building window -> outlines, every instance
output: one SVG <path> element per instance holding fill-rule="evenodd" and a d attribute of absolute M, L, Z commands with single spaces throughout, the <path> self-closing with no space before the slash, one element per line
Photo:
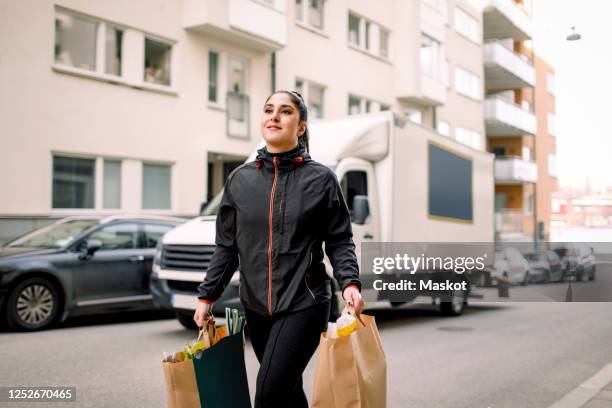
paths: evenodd
<path fill-rule="evenodd" d="M 380 56 L 387 58 L 389 57 L 389 31 L 382 28 L 381 27 L 379 32 L 380 38 Z"/>
<path fill-rule="evenodd" d="M 361 98 L 353 95 L 349 95 L 348 100 L 348 114 L 351 115 L 357 114 L 361 113 Z"/>
<path fill-rule="evenodd" d="M 366 100 L 365 103 L 365 111 L 366 113 L 370 113 L 372 110 L 372 101 L 370 100 Z"/>
<path fill-rule="evenodd" d="M 380 111 L 389 111 L 391 108 L 391 106 L 386 104 L 381 104 L 380 107 Z"/>
<path fill-rule="evenodd" d="M 218 53 L 213 51 L 209 51 L 208 58 L 209 56 L 208 63 L 208 100 L 211 102 L 218 103 L 218 93 L 219 55 Z"/>
<path fill-rule="evenodd" d="M 228 87 L 229 91 L 227 95 L 227 133 L 232 136 L 245 137 L 249 137 L 249 99 L 246 92 L 247 63 L 246 59 L 236 56 L 229 56 L 228 61 L 228 72 L 229 82 Z"/>
<path fill-rule="evenodd" d="M 82 17 L 61 12 L 57 12 L 55 18 L 55 62 L 63 65 L 92 71 L 96 71 L 96 48 L 98 23 Z"/>
<path fill-rule="evenodd" d="M 464 95 L 478 100 L 482 100 L 482 91 L 480 82 L 480 78 L 476 75 L 460 67 L 455 67 L 455 88 L 457 92 Z"/>
<path fill-rule="evenodd" d="M 549 112 L 547 114 L 547 124 L 548 132 L 551 136 L 555 136 L 556 134 L 555 120 L 555 116 L 553 113 Z"/>
<path fill-rule="evenodd" d="M 296 20 L 306 24 L 316 29 L 320 30 L 324 30 L 324 0 L 295 0 L 296 14 Z"/>
<path fill-rule="evenodd" d="M 426 75 L 430 76 L 432 78 L 438 78 L 440 73 L 440 42 L 422 33 L 421 39 L 420 58 L 421 72 Z"/>
<path fill-rule="evenodd" d="M 455 139 L 460 142 L 477 150 L 482 150 L 482 137 L 479 132 L 468 129 L 461 127 L 457 127 L 455 130 Z"/>
<path fill-rule="evenodd" d="M 144 76 L 145 82 L 161 85 L 170 86 L 170 82 L 171 74 L 170 70 L 171 64 L 171 54 L 172 46 L 169 44 L 148 38 L 145 38 L 145 67 Z"/>
<path fill-rule="evenodd" d="M 409 120 L 414 123 L 421 124 L 422 124 L 422 113 L 420 110 L 414 109 L 405 109 L 405 114 L 408 120 Z"/>
<path fill-rule="evenodd" d="M 316 118 L 324 118 L 324 87 L 310 82 L 308 89 L 308 97 L 307 99 L 310 110 Z"/>
<path fill-rule="evenodd" d="M 437 131 L 442 135 L 448 137 L 450 137 L 450 126 L 448 122 L 444 121 L 438 121 L 437 126 Z"/>
<path fill-rule="evenodd" d="M 143 163 L 142 186 L 142 209 L 170 209 L 171 197 L 171 166 L 159 164 Z"/>
<path fill-rule="evenodd" d="M 482 42 L 480 31 L 480 25 L 478 20 L 460 8 L 458 6 L 455 10 L 455 27 L 456 31 L 463 35 L 472 41 L 480 45 Z"/>
<path fill-rule="evenodd" d="M 385 58 L 389 58 L 389 51 L 390 31 L 378 24 L 349 12 L 348 19 L 348 43 L 367 51 L 372 54 Z M 363 39 L 360 31 L 363 30 Z"/>
<path fill-rule="evenodd" d="M 354 44 L 352 45 L 360 46 L 360 18 L 349 12 L 348 19 L 348 39 L 349 43 Z"/>
<path fill-rule="evenodd" d="M 94 209 L 95 185 L 95 160 L 69 157 L 53 156 L 53 163 L 52 208 L 81 208 Z"/>
<path fill-rule="evenodd" d="M 548 92 L 552 95 L 555 95 L 555 76 L 553 73 L 549 72 L 547 74 L 547 88 Z"/>
<path fill-rule="evenodd" d="M 557 165 L 556 154 L 552 153 L 548 155 L 548 172 L 551 177 L 557 177 Z"/>
<path fill-rule="evenodd" d="M 105 50 L 105 72 L 110 75 L 121 76 L 122 72 L 122 62 L 123 40 L 123 30 L 107 25 L 106 27 Z"/>
<path fill-rule="evenodd" d="M 108 209 L 117 209 L 121 208 L 121 161 L 115 160 L 104 160 L 103 173 L 103 208 Z"/>
<path fill-rule="evenodd" d="M 317 118 L 324 118 L 324 96 L 325 88 L 324 86 L 313 82 L 298 78 L 295 82 L 295 90 L 301 94 L 306 102 L 311 115 Z"/>
<path fill-rule="evenodd" d="M 525 160 L 531 160 L 533 156 L 532 154 L 532 150 L 530 147 L 526 146 L 522 146 L 522 158 Z"/>

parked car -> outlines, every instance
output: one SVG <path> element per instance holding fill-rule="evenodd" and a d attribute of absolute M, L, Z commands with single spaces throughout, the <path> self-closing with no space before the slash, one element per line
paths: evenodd
<path fill-rule="evenodd" d="M 512 247 L 508 247 L 501 251 L 495 252 L 495 259 L 493 264 L 493 268 L 491 272 L 491 282 L 494 286 L 501 280 L 511 284 L 517 284 L 528 285 L 530 278 L 529 269 L 530 271 L 529 263 L 517 249 Z"/>
<path fill-rule="evenodd" d="M 529 278 L 530 282 L 535 282 L 548 283 L 554 281 L 559 281 L 563 280 L 563 271 L 561 267 L 561 261 L 558 255 L 554 251 L 548 250 L 547 251 L 535 253 L 529 253 L 525 255 L 525 257 L 529 264 Z"/>
<path fill-rule="evenodd" d="M 11 328 L 19 330 L 38 330 L 47 328 L 54 323 L 75 315 L 150 309 L 155 309 L 149 287 L 149 279 L 157 243 L 165 233 L 184 222 L 181 218 L 149 216 L 85 216 L 66 218 L 28 233 L 0 247 L 0 308 L 2 317 Z"/>

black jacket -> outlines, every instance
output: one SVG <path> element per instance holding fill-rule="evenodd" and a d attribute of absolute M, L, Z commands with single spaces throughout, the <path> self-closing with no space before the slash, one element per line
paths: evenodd
<path fill-rule="evenodd" d="M 349 212 L 335 173 L 327 167 L 311 159 L 310 155 L 299 144 L 294 150 L 281 153 L 269 153 L 265 147 L 259 149 L 256 160 L 239 166 L 228 176 L 216 222 L 216 247 L 204 280 L 199 286 L 199 299 L 214 301 L 219 298 L 240 263 L 240 298 L 245 308 L 263 314 L 272 315 L 280 312 L 298 310 L 330 299 L 332 294 L 330 281 L 323 263 L 322 243 L 325 242 L 325 251 L 332 264 L 334 276 L 338 281 L 342 290 L 351 284 L 361 287 Z"/>

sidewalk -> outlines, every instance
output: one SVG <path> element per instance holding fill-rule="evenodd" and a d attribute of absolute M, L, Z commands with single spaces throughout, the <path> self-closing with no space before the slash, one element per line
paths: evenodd
<path fill-rule="evenodd" d="M 597 394 L 588 402 L 581 408 L 608 408 L 612 407 L 612 380 Z"/>
<path fill-rule="evenodd" d="M 570 392 L 558 401 L 548 408 L 612 408 L 612 362 L 593 376 Z"/>

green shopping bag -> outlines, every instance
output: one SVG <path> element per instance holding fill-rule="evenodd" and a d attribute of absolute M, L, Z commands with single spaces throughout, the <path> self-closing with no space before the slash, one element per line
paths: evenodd
<path fill-rule="evenodd" d="M 244 330 L 226 337 L 227 327 L 215 328 L 213 319 L 213 333 L 210 333 L 210 324 L 206 335 L 210 337 L 212 346 L 193 359 L 176 362 L 162 362 L 166 383 L 168 408 L 250 408 L 251 406 L 244 355 L 245 346 L 244 337 Z M 223 337 L 219 336 L 219 332 L 223 332 Z"/>

